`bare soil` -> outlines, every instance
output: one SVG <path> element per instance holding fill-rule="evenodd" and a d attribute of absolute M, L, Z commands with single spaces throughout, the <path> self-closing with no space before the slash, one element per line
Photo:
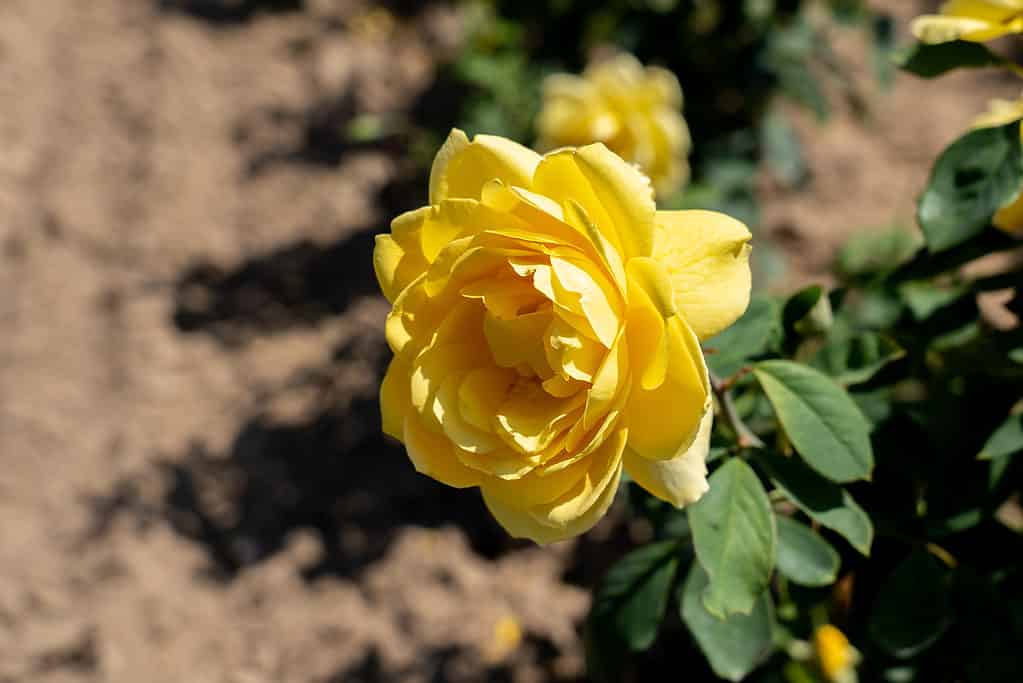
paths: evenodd
<path fill-rule="evenodd" d="M 622 531 L 612 520 L 584 540 L 544 549 L 510 541 L 488 518 L 475 492 L 453 492 L 415 474 L 400 449 L 380 437 L 375 389 L 388 357 L 381 330 L 387 304 L 376 292 L 370 264 L 371 241 L 408 194 L 409 173 L 400 149 L 349 144 L 337 128 L 358 114 L 407 111 L 430 85 L 437 59 L 457 48 L 459 18 L 444 6 L 394 2 L 387 16 L 359 0 L 4 0 L 0 5 L 0 626 L 0 682 L 220 683 L 382 681 L 577 680 L 583 667 L 578 627 L 588 607 L 587 591 Z M 964 74 L 933 84 L 900 77 L 890 95 L 874 94 L 868 123 L 843 113 L 826 127 L 798 119 L 814 177 L 804 192 L 765 189 L 765 235 L 792 252 L 796 278 L 823 276 L 834 249 L 852 230 L 908 221 L 929 162 L 994 95 L 1016 96 L 1013 84 Z M 913 3 L 891 1 L 904 20 Z"/>

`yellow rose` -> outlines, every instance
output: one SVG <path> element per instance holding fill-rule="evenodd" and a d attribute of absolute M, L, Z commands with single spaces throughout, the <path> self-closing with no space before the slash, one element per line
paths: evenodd
<path fill-rule="evenodd" d="M 1023 0 L 950 0 L 941 7 L 941 15 L 923 15 L 914 20 L 911 27 L 913 34 L 924 43 L 935 44 L 958 40 L 977 42 L 984 42 L 1010 34 L 1023 32 Z"/>
<path fill-rule="evenodd" d="M 631 55 L 621 55 L 589 66 L 582 76 L 559 74 L 549 76 L 543 84 L 543 104 L 537 120 L 541 150 L 601 142 L 628 162 L 637 164 L 651 179 L 657 195 L 665 197 L 682 188 L 689 176 L 688 157 L 691 145 L 689 130 L 681 112 L 683 101 L 682 90 L 674 74 L 662 68 L 644 67 Z"/>
<path fill-rule="evenodd" d="M 814 648 L 818 665 L 827 680 L 836 683 L 851 683 L 856 680 L 855 667 L 859 660 L 859 654 L 852 646 L 841 630 L 830 624 L 824 624 L 814 632 Z"/>
<path fill-rule="evenodd" d="M 974 120 L 974 128 L 992 127 L 1006 125 L 1014 121 L 1023 119 L 1023 98 L 1013 101 L 997 99 L 989 102 L 989 111 Z M 1000 209 L 992 219 L 992 223 L 1002 231 L 1010 234 L 1023 235 L 1023 193 L 1014 200 Z"/>
<path fill-rule="evenodd" d="M 656 212 L 648 179 L 601 144 L 540 155 L 504 138 L 481 135 L 471 141 L 455 129 L 434 159 L 429 185 L 429 206 L 403 214 L 392 222 L 390 234 L 377 235 L 374 262 L 381 288 L 393 305 L 385 329 L 394 356 L 380 389 L 384 432 L 403 441 L 416 470 L 454 487 L 479 487 L 490 511 L 511 534 L 544 544 L 577 535 L 591 528 L 610 506 L 623 470 L 652 494 L 681 507 L 698 499 L 707 488 L 705 463 L 712 417 L 711 391 L 699 341 L 731 324 L 746 308 L 750 292 L 748 229 L 725 215 L 704 211 Z"/>

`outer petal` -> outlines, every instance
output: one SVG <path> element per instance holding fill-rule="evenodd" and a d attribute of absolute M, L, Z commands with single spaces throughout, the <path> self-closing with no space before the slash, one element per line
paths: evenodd
<path fill-rule="evenodd" d="M 374 252 L 374 268 L 383 293 L 387 299 L 393 303 L 400 293 L 414 280 L 425 271 L 428 266 L 420 245 L 420 234 L 423 224 L 429 217 L 433 211 L 429 206 L 416 210 L 407 212 L 395 218 L 391 224 L 391 234 L 377 234 Z"/>
<path fill-rule="evenodd" d="M 623 457 L 624 467 L 634 481 L 654 496 L 679 507 L 695 502 L 708 490 L 706 460 L 709 449 L 710 436 L 713 417 L 713 411 L 709 406 L 701 420 L 698 432 L 690 445 L 672 459 L 664 461 L 657 461 L 642 457 L 630 448 L 626 449 Z"/>
<path fill-rule="evenodd" d="M 671 319 L 666 327 L 669 367 L 661 384 L 652 389 L 645 389 L 640 378 L 635 379 L 623 414 L 624 422 L 629 428 L 629 448 L 638 455 L 651 460 L 670 460 L 689 447 L 699 429 L 701 420 L 711 404 L 709 383 L 706 368 L 698 342 L 692 332 L 677 317 Z"/>
<path fill-rule="evenodd" d="M 453 128 L 447 140 L 437 154 L 432 165 L 429 184 L 429 202 L 434 205 L 447 198 L 460 198 L 479 199 L 485 183 L 496 178 L 509 185 L 515 185 L 528 188 L 540 158 L 537 153 L 510 140 L 496 136 L 478 135 L 470 142 L 464 132 Z"/>
<path fill-rule="evenodd" d="M 751 234 L 744 224 L 726 215 L 711 211 L 690 210 L 686 211 L 657 211 L 658 232 L 653 256 L 662 263 L 670 274 L 676 305 L 682 316 L 700 339 L 709 338 L 731 324 L 742 315 L 748 305 L 751 288 L 749 260 Z"/>
<path fill-rule="evenodd" d="M 391 361 L 380 388 L 380 397 L 382 424 L 382 429 L 384 433 L 399 440 L 404 439 L 404 421 L 407 414 L 411 413 L 410 383 L 411 367 L 407 359 L 396 355 Z"/>

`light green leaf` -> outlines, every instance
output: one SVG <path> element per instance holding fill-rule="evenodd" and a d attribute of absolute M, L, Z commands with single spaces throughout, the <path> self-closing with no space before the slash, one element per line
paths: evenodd
<path fill-rule="evenodd" d="M 1003 66 L 1007 63 L 1005 59 L 992 52 L 982 44 L 963 41 L 953 41 L 934 45 L 918 43 L 893 54 L 893 61 L 901 68 L 923 78 L 933 78 L 959 68 L 977 68 Z"/>
<path fill-rule="evenodd" d="M 795 458 L 782 456 L 765 450 L 757 454 L 757 464 L 763 467 L 771 479 L 800 509 L 822 525 L 838 533 L 848 540 L 852 546 L 864 555 L 869 555 L 873 537 L 873 527 L 869 516 L 843 488 L 822 477 Z"/>
<path fill-rule="evenodd" d="M 777 348 L 782 333 L 781 324 L 781 313 L 779 304 L 771 298 L 763 295 L 754 295 L 745 313 L 732 325 L 719 334 L 705 342 L 703 346 L 716 352 L 707 354 L 707 362 L 712 371 L 720 377 L 727 377 L 733 375 L 749 360 Z"/>
<path fill-rule="evenodd" d="M 796 132 L 786 118 L 779 110 L 769 112 L 761 124 L 761 136 L 764 160 L 770 172 L 783 186 L 791 188 L 801 185 L 808 178 L 808 170 L 804 159 L 802 146 Z"/>
<path fill-rule="evenodd" d="M 797 451 L 810 466 L 833 481 L 846 482 L 869 478 L 873 467 L 873 454 L 869 436 L 870 425 L 846 391 L 825 375 L 807 366 L 784 360 L 772 360 L 758 363 L 754 372 L 772 405 L 785 432 Z"/>
<path fill-rule="evenodd" d="M 611 567 L 596 593 L 590 616 L 591 625 L 609 647 L 619 643 L 634 651 L 646 650 L 653 642 L 665 611 L 678 563 L 678 545 L 674 540 L 644 546 L 628 554 Z"/>
<path fill-rule="evenodd" d="M 679 599 L 682 618 L 713 670 L 719 677 L 732 681 L 739 681 L 755 668 L 757 664 L 765 658 L 772 648 L 772 626 L 774 622 L 774 610 L 768 591 L 763 591 L 757 598 L 749 615 L 733 614 L 725 620 L 721 620 L 706 610 L 702 598 L 707 589 L 709 578 L 698 562 L 694 562 L 680 593 Z"/>
<path fill-rule="evenodd" d="M 869 625 L 869 629 L 876 642 L 891 655 L 902 658 L 911 657 L 934 644 L 951 624 L 952 617 L 948 583 L 949 569 L 938 560 L 924 550 L 917 550 L 899 565 L 883 585 L 874 603 Z"/>
<path fill-rule="evenodd" d="M 1003 126 L 974 130 L 960 138 L 944 151 L 935 164 L 929 181 L 918 205 L 918 220 L 930 250 L 935 253 L 951 248 L 984 231 L 997 211 L 1018 196 L 1023 185 L 1023 152 L 1020 140 L 1020 122 L 1016 122 Z"/>
<path fill-rule="evenodd" d="M 745 462 L 738 458 L 732 458 L 714 472 L 709 481 L 710 489 L 699 502 L 689 507 L 689 517 L 697 558 L 710 577 L 710 585 L 704 596 L 704 604 L 710 612 L 722 618 L 734 613 L 749 614 L 759 596 L 767 586 L 775 562 L 776 530 L 769 500 L 757 476 Z"/>
<path fill-rule="evenodd" d="M 847 278 L 854 277 L 866 277 L 890 271 L 908 260 L 922 243 L 917 233 L 895 226 L 888 229 L 855 232 L 839 250 L 836 260 L 836 267 L 840 274 Z"/>
<path fill-rule="evenodd" d="M 778 543 L 777 564 L 779 572 L 797 584 L 814 587 L 827 586 L 835 581 L 840 567 L 840 557 L 832 546 L 819 535 L 806 526 L 788 517 L 778 515 L 776 519 L 778 530 Z"/>
<path fill-rule="evenodd" d="M 827 297 L 822 287 L 818 285 L 811 285 L 792 295 L 786 302 L 783 308 L 783 324 L 786 332 L 795 332 L 805 335 L 814 334 L 826 331 L 830 326 L 833 319 L 833 314 Z"/>
<path fill-rule="evenodd" d="M 1023 450 L 1023 414 L 1015 414 L 1008 417 L 991 435 L 985 443 L 978 457 L 980 459 L 998 459 L 1014 455 Z"/>
<path fill-rule="evenodd" d="M 957 301 L 962 297 L 970 292 L 969 288 L 962 284 L 950 284 L 946 286 L 940 286 L 932 281 L 909 281 L 899 286 L 898 291 L 900 297 L 906 304 L 917 321 L 923 321 L 939 310 Z"/>

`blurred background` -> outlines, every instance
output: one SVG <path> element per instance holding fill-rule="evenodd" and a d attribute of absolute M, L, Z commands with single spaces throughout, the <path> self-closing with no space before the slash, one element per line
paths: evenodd
<path fill-rule="evenodd" d="M 907 21 L 938 3 L 921 1 L 499 0 L 488 2 L 304 0 L 1 0 L 0 31 L 0 682 L 302 683 L 585 680 L 580 630 L 593 586 L 611 561 L 650 530 L 628 522 L 625 500 L 586 538 L 544 549 L 509 540 L 486 513 L 475 491 L 452 491 L 416 474 L 401 449 L 380 435 L 376 391 L 389 356 L 382 330 L 388 305 L 378 292 L 371 265 L 372 238 L 398 213 L 425 204 L 428 164 L 451 125 L 531 142 L 543 75 L 578 71 L 595 55 L 617 48 L 672 69 L 680 79 L 693 140 L 693 183 L 662 206 L 720 208 L 746 220 L 756 232 L 756 286 L 775 289 L 827 279 L 838 247 L 855 233 L 912 227 L 914 200 L 938 151 L 965 130 L 990 97 L 1016 98 L 1016 83 L 974 72 L 928 83 L 897 74 L 888 63 L 892 47 L 908 42 Z M 667 655 L 688 681 L 712 678 L 678 624 L 638 665 L 638 680 L 648 680 Z"/>

